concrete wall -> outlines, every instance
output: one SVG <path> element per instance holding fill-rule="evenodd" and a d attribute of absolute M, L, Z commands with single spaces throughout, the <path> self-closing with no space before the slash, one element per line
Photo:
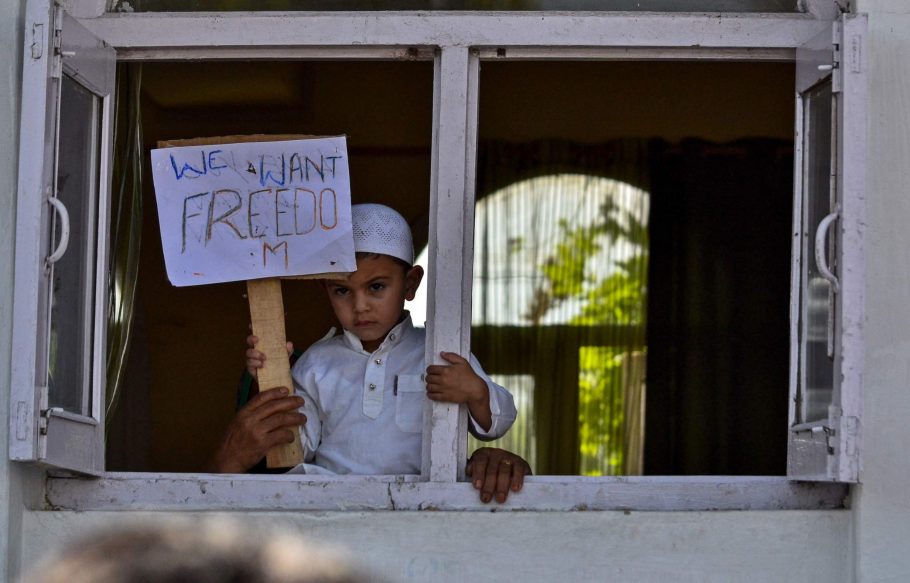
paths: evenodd
<path fill-rule="evenodd" d="M 570 581 L 736 583 L 820 581 L 835 583 L 849 581 L 852 567 L 849 547 L 851 523 L 850 511 L 791 511 L 785 512 L 645 513 L 637 512 L 504 513 L 400 512 L 291 514 L 287 513 L 258 513 L 239 516 L 245 521 L 296 530 L 314 541 L 345 545 L 370 569 L 392 581 L 523 581 Z M 130 520 L 173 520 L 175 515 L 107 513 L 30 512 L 25 519 L 23 564 L 33 564 L 41 555 L 77 533 Z M 199 519 L 201 515 L 184 513 L 183 518 Z"/>
<path fill-rule="evenodd" d="M 906 421 L 910 408 L 910 286 L 910 191 L 910 28 L 910 4 L 904 0 L 859 0 L 858 10 L 870 14 L 869 133 L 867 204 L 866 295 L 867 306 L 865 407 L 862 487 L 856 488 L 856 501 L 857 581 L 910 581 L 910 561 L 906 541 L 910 539 L 910 491 L 907 487 L 907 478 L 910 474 L 910 458 L 906 453 L 910 437 L 910 425 Z"/>

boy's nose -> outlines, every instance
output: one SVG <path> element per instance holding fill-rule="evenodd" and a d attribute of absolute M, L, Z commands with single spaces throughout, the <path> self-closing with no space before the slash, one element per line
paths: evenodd
<path fill-rule="evenodd" d="M 368 303 L 365 294 L 355 294 L 354 299 L 354 307 L 355 311 L 360 312 L 365 312 L 368 308 Z"/>

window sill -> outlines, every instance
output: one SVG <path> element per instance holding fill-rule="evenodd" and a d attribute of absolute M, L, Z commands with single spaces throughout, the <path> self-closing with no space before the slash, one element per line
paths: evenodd
<path fill-rule="evenodd" d="M 844 508 L 849 489 L 845 484 L 792 482 L 785 477 L 718 476 L 656 477 L 605 477 L 529 476 L 521 492 L 510 496 L 505 504 L 481 504 L 477 491 L 468 483 L 432 483 L 423 481 L 417 476 L 273 476 L 194 474 L 107 473 L 99 478 L 48 477 L 44 510 L 111 511 L 159 510 L 164 511 L 354 511 L 377 510 L 512 511 L 616 511 L 795 510 Z"/>

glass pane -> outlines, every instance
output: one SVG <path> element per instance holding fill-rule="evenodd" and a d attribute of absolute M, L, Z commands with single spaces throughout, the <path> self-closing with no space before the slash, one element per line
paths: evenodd
<path fill-rule="evenodd" d="M 645 358 L 644 351 L 627 352 L 623 347 L 585 346 L 579 350 L 579 444 L 581 456 L 580 474 L 590 476 L 623 475 L 641 475 L 643 466 Z"/>
<path fill-rule="evenodd" d="M 805 202 L 804 251 L 805 294 L 802 307 L 803 363 L 802 377 L 804 381 L 798 422 L 808 422 L 827 419 L 833 393 L 833 352 L 832 347 L 834 295 L 830 283 L 821 276 L 815 261 L 815 234 L 820 221 L 832 211 L 831 174 L 832 144 L 832 89 L 830 79 L 808 92 L 805 98 Z M 833 228 L 830 228 L 826 253 L 830 268 L 834 269 Z"/>
<path fill-rule="evenodd" d="M 772 428 L 786 425 L 788 351 L 779 339 L 788 326 L 792 205 L 793 66 L 767 63 L 602 62 L 505 62 L 484 60 L 480 70 L 472 310 L 472 350 L 489 374 L 533 375 L 536 469 L 539 474 L 781 474 L 787 461 L 785 448 L 766 445 Z M 644 423 L 645 361 L 647 365 L 647 419 Z"/>
<path fill-rule="evenodd" d="M 429 61 L 257 61 L 143 62 L 141 79 L 142 137 L 145 144 L 185 138 L 258 134 L 306 134 L 327 136 L 347 134 L 353 202 L 379 202 L 397 209 L 411 224 L 416 249 L 423 249 L 428 239 L 428 228 L 433 110 L 433 63 Z M 244 282 L 177 288 L 167 281 L 156 212 L 147 213 L 138 270 L 137 299 L 133 333 L 118 409 L 109 427 L 109 444 L 121 437 L 126 439 L 109 458 L 108 468 L 150 471 L 199 471 L 201 461 L 211 456 L 207 427 L 225 427 L 234 415 L 234 393 L 223 388 L 236 385 L 244 355 L 236 349 L 248 333 L 249 311 Z M 324 336 L 337 323 L 322 286 L 313 280 L 284 280 L 283 286 L 287 338 L 303 349 Z M 155 208 L 154 191 L 144 192 L 146 209 Z M 194 370 L 194 375 L 172 375 L 174 369 Z M 192 393 L 191 405 L 174 407 Z M 196 392 L 199 377 L 209 379 Z M 128 218 L 121 215 L 121 230 Z M 174 335 L 175 327 L 186 332 Z"/>
<path fill-rule="evenodd" d="M 534 11 L 651 11 L 674 12 L 773 12 L 793 13 L 800 11 L 797 0 L 116 0 L 113 11 L 125 12 L 144 11 L 373 11 L 413 10 Z"/>
<path fill-rule="evenodd" d="M 53 265 L 51 274 L 49 367 L 48 372 L 49 406 L 88 415 L 90 408 L 91 358 L 95 248 L 94 228 L 96 220 L 95 195 L 98 185 L 98 167 L 97 144 L 99 137 L 99 99 L 67 75 L 62 80 L 58 142 L 57 197 L 67 209 L 70 223 L 69 244 L 63 257 Z M 60 239 L 60 221 L 56 220 L 53 248 Z"/>
<path fill-rule="evenodd" d="M 493 381 L 509 389 L 513 396 L 517 411 L 517 416 L 513 425 L 506 435 L 499 439 L 491 442 L 483 442 L 469 435 L 468 452 L 472 452 L 481 447 L 499 447 L 513 452 L 519 455 L 529 462 L 533 472 L 537 469 L 536 436 L 534 417 L 534 377 L 530 375 L 503 375 L 491 374 Z"/>

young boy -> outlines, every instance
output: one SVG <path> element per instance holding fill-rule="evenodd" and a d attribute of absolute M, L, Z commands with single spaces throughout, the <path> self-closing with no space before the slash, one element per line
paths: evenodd
<path fill-rule="evenodd" d="M 329 280 L 324 284 L 334 312 L 344 332 L 335 336 L 334 329 L 322 340 L 312 345 L 291 369 L 296 391 L 303 402 L 280 393 L 264 400 L 251 421 L 261 423 L 266 416 L 273 416 L 276 429 L 302 424 L 306 456 L 305 472 L 312 473 L 362 474 L 413 474 L 420 473 L 424 399 L 466 404 L 470 414 L 470 430 L 478 439 L 491 440 L 503 435 L 515 420 L 516 412 L 512 398 L 504 388 L 492 382 L 472 356 L 467 360 L 452 352 L 440 355 L 449 364 L 424 367 L 425 331 L 414 327 L 403 302 L 413 299 L 424 273 L 421 267 L 413 266 L 414 256 L 410 230 L 404 218 L 390 207 L 374 204 L 352 205 L 352 220 L 358 269 L 347 280 Z M 264 354 L 250 349 L 247 364 L 251 372 L 262 365 Z M 292 411 L 298 406 L 304 417 Z"/>

